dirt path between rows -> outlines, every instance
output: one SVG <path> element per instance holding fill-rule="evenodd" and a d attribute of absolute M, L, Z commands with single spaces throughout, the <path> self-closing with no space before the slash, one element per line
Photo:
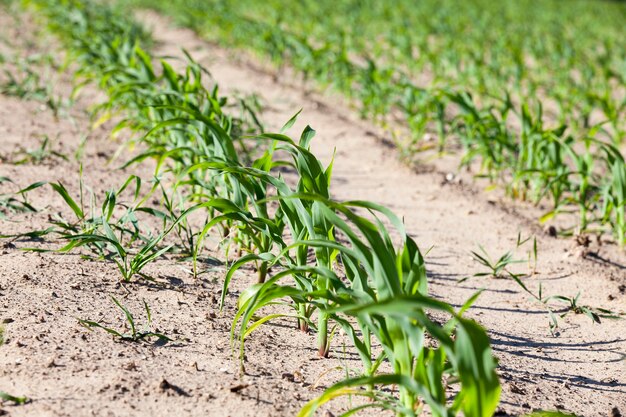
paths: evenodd
<path fill-rule="evenodd" d="M 149 272 L 160 279 L 162 287 L 134 283 L 129 294 L 118 284 L 115 265 L 83 261 L 76 255 L 25 253 L 7 245 L 0 256 L 0 320 L 6 321 L 6 344 L 0 347 L 0 390 L 31 397 L 34 401 L 24 406 L 2 406 L 12 416 L 40 415 L 51 416 L 113 415 L 293 416 L 306 400 L 318 395 L 326 385 L 342 377 L 342 371 L 323 373 L 336 367 L 358 366 L 354 357 L 343 357 L 338 345 L 331 360 L 317 360 L 313 345 L 314 335 L 303 335 L 283 325 L 267 326 L 249 339 L 247 376 L 239 381 L 236 363 L 231 357 L 228 332 L 238 292 L 248 283 L 240 276 L 223 315 L 218 314 L 216 301 L 225 269 L 220 265 L 200 281 L 192 281 L 170 257 L 153 264 Z M 176 29 L 155 14 L 145 13 L 140 18 L 156 28 L 157 54 L 180 56 L 182 46 L 211 71 L 224 93 L 257 93 L 267 105 L 261 117 L 275 130 L 303 107 L 298 123 L 288 132 L 295 137 L 307 123 L 318 131 L 312 147 L 321 160 L 330 161 L 336 147 L 333 196 L 338 199 L 362 199 L 383 203 L 405 218 L 407 228 L 424 251 L 433 246 L 427 257 L 432 293 L 458 305 L 479 289 L 485 289 L 470 313 L 490 331 L 503 385 L 501 415 L 516 415 L 536 409 L 562 409 L 584 416 L 607 416 L 614 407 L 626 413 L 626 321 L 607 320 L 595 325 L 587 316 L 570 314 L 559 322 L 558 337 L 550 334 L 548 317 L 541 304 L 534 302 L 511 280 L 482 277 L 457 281 L 482 270 L 469 254 L 480 245 L 496 257 L 513 248 L 519 231 L 525 237 L 539 232 L 526 217 L 511 212 L 509 205 L 444 180 L 445 163 L 416 171 L 398 162 L 396 152 L 377 139 L 377 129 L 357 119 L 338 100 L 304 92 L 291 79 L 263 72 L 255 62 L 201 41 L 191 31 Z M 574 296 L 581 291 L 580 304 L 626 311 L 626 256 L 613 247 L 600 247 L 596 257 L 579 258 L 579 246 L 538 233 L 538 273 L 524 282 L 535 291 L 542 282 L 545 294 Z M 39 104 L 0 96 L 0 140 L 4 148 L 34 144 L 41 133 L 58 134 L 64 146 L 75 147 L 81 131 L 88 131 L 89 122 L 83 112 L 75 115 L 73 124 L 37 111 Z M 76 317 L 102 319 L 117 327 L 122 321 L 105 294 L 121 296 L 132 310 L 139 311 L 144 298 L 152 307 L 156 323 L 166 334 L 177 335 L 180 342 L 164 346 L 118 344 L 102 332 L 88 332 L 77 324 Z M 86 179 L 98 191 L 119 185 L 129 173 L 111 170 L 104 162 L 117 149 L 104 128 L 93 133 L 85 153 Z M 0 174 L 19 179 L 20 185 L 44 179 L 65 179 L 69 190 L 77 189 L 77 163 L 58 161 L 48 167 L 0 164 Z M 45 225 L 47 214 L 62 210 L 62 205 L 42 189 L 34 192 L 33 203 L 47 212 L 23 217 L 29 227 Z M 1 222 L 2 232 L 23 230 L 25 224 Z M 528 243 L 516 256 L 525 259 Z M 528 267 L 522 263 L 513 268 L 523 273 Z M 142 167 L 138 173 L 149 176 L 150 167 Z M 327 407 L 336 415 L 342 404 Z"/>

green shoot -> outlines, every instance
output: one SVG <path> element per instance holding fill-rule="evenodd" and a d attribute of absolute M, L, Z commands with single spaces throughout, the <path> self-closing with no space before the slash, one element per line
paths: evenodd
<path fill-rule="evenodd" d="M 130 333 L 125 333 L 106 326 L 98 322 L 92 321 L 90 320 L 78 319 L 79 323 L 88 329 L 97 328 L 101 329 L 112 335 L 122 341 L 126 341 L 137 342 L 147 340 L 151 338 L 156 338 L 161 342 L 167 342 L 173 340 L 161 333 L 155 332 L 151 330 L 152 324 L 151 312 L 149 307 L 145 301 L 143 302 L 146 316 L 147 318 L 147 324 L 145 325 L 143 330 L 138 330 L 134 317 L 131 312 L 114 297 L 110 295 L 110 297 L 113 302 L 124 314 L 125 319 L 130 329 Z"/>
<path fill-rule="evenodd" d="M 16 405 L 22 405 L 26 404 L 30 402 L 30 399 L 26 397 L 22 397 L 14 396 L 5 392 L 0 390 L 0 399 L 4 402 L 11 402 Z"/>
<path fill-rule="evenodd" d="M 15 158 L 12 162 L 17 165 L 24 164 L 31 164 L 38 165 L 54 157 L 68 161 L 68 157 L 59 152 L 52 150 L 49 136 L 45 134 L 41 141 L 39 147 L 34 149 L 23 149 L 23 148 L 16 153 Z"/>

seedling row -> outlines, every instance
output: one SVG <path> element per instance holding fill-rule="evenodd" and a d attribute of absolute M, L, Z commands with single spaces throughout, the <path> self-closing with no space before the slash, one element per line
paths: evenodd
<path fill-rule="evenodd" d="M 460 166 L 502 188 L 510 198 L 547 206 L 540 219 L 544 223 L 558 216 L 567 218 L 561 234 L 612 233 L 619 246 L 626 244 L 626 167 L 623 150 L 626 127 L 626 82 L 623 21 L 626 15 L 624 4 L 603 2 L 514 1 L 490 2 L 419 1 L 380 2 L 370 1 L 304 1 L 296 5 L 283 1 L 137 1 L 133 4 L 156 8 L 203 35 L 228 45 L 253 50 L 280 66 L 290 65 L 305 77 L 346 94 L 367 118 L 377 120 L 393 134 L 400 149 L 411 160 L 425 151 L 456 152 L 460 148 Z"/>

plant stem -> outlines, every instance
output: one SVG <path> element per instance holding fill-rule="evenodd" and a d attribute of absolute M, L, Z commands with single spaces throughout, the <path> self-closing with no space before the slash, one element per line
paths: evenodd
<path fill-rule="evenodd" d="M 268 265 L 267 262 L 262 262 L 259 267 L 258 272 L 258 283 L 264 283 L 266 278 L 268 269 Z"/>
<path fill-rule="evenodd" d="M 318 322 L 318 353 L 320 357 L 326 358 L 329 356 L 328 335 L 328 328 L 327 330 L 328 322 L 328 315 L 319 311 Z"/>
<path fill-rule="evenodd" d="M 298 319 L 298 326 L 301 332 L 304 333 L 308 333 L 309 329 L 309 326 L 307 322 L 303 319 Z M 298 306 L 298 309 L 300 316 L 305 317 L 307 312 L 306 309 L 306 304 L 302 303 Z"/>

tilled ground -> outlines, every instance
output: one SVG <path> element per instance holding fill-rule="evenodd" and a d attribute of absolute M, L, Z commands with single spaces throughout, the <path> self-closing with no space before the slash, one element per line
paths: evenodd
<path fill-rule="evenodd" d="M 225 267 L 217 262 L 201 279 L 193 280 L 173 255 L 162 258 L 146 270 L 156 281 L 120 285 L 118 271 L 113 263 L 87 261 L 76 255 L 24 252 L 18 248 L 32 246 L 58 247 L 60 242 L 3 241 L 0 258 L 0 320 L 4 321 L 6 343 L 0 347 L 0 390 L 16 395 L 26 395 L 34 401 L 24 406 L 2 405 L 2 410 L 12 416 L 144 415 L 291 416 L 309 399 L 320 394 L 324 387 L 342 377 L 345 368 L 359 366 L 355 356 L 343 352 L 340 337 L 330 360 L 317 360 L 314 335 L 300 334 L 289 321 L 263 327 L 249 339 L 246 350 L 246 375 L 240 379 L 238 359 L 233 359 L 229 333 L 238 292 L 255 280 L 251 270 L 239 273 L 223 313 L 217 307 Z M 433 246 L 427 258 L 433 294 L 458 305 L 479 289 L 485 289 L 470 313 L 490 331 L 503 385 L 501 415 L 526 413 L 534 409 L 562 409 L 586 416 L 607 416 L 614 407 L 626 413 L 626 322 L 606 319 L 597 325 L 583 315 L 568 314 L 560 323 L 557 337 L 550 334 L 547 312 L 509 279 L 472 278 L 459 284 L 458 280 L 482 270 L 469 255 L 480 244 L 496 256 L 514 248 L 517 235 L 537 235 L 539 252 L 538 273 L 524 281 L 534 291 L 543 282 L 544 293 L 574 296 L 581 291 L 580 304 L 626 311 L 626 256 L 610 243 L 583 249 L 571 241 L 554 239 L 542 233 L 529 216 L 533 211 L 475 191 L 475 187 L 445 180 L 446 162 L 434 162 L 417 170 L 398 163 L 396 152 L 381 141 L 377 129 L 355 118 L 340 99 L 310 93 L 286 74 L 268 74 L 256 61 L 202 42 L 189 31 L 177 29 L 150 12 L 141 16 L 148 24 L 159 24 L 157 54 L 178 55 L 184 46 L 209 69 L 225 93 L 256 93 L 266 104 L 262 117 L 271 128 L 278 128 L 300 108 L 305 108 L 291 134 L 296 135 L 308 123 L 319 132 L 312 145 L 320 159 L 329 161 L 336 147 L 333 196 L 339 199 L 363 199 L 383 203 L 405 218 L 407 228 L 424 250 Z M 92 131 L 85 110 L 98 99 L 96 91 L 87 92 L 68 112 L 56 119 L 40 102 L 0 96 L 0 137 L 3 153 L 9 154 L 19 147 L 35 148 L 44 134 L 55 139 L 56 150 L 72 156 L 84 134 L 88 136 L 82 161 L 85 171 L 85 181 L 97 194 L 121 184 L 131 172 L 148 179 L 152 171 L 149 164 L 124 172 L 107 163 L 119 145 L 110 140 L 108 126 Z M 154 327 L 176 340 L 167 344 L 118 342 L 104 332 L 82 328 L 77 318 L 101 321 L 116 329 L 124 327 L 122 317 L 107 295 L 118 297 L 145 323 L 143 300 L 152 308 Z M 73 194 L 78 191 L 78 162 L 54 157 L 39 165 L 0 163 L 0 176 L 10 177 L 22 187 L 39 180 L 62 181 Z M 1 235 L 46 227 L 48 216 L 58 212 L 71 216 L 47 186 L 33 191 L 31 204 L 43 210 L 39 213 L 13 216 L 0 224 Z M 15 39 L 29 31 L 27 24 L 17 25 L 9 15 L 0 15 L 0 24 L 7 38 Z M 64 96 L 70 92 L 69 80 L 61 79 L 54 90 Z M 336 414 L 346 404 L 338 403 L 327 408 Z M 529 247 L 520 250 L 517 257 L 524 258 Z M 523 273 L 528 267 L 522 263 L 515 268 Z M 12 187 L 3 183 L 2 192 Z"/>

